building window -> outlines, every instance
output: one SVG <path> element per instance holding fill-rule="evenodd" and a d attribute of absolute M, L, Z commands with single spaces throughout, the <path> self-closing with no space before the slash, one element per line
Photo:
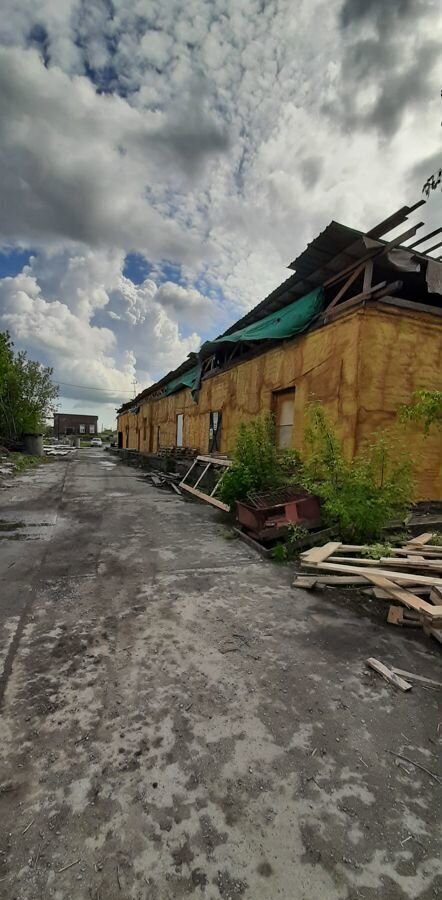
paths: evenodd
<path fill-rule="evenodd" d="M 89 425 L 89 432 L 90 434 L 94 434 L 95 432 L 95 426 L 93 425 Z"/>
<path fill-rule="evenodd" d="M 293 447 L 294 425 L 295 388 L 273 393 L 273 406 L 275 418 L 276 438 L 276 444 L 279 449 L 289 449 Z"/>
<path fill-rule="evenodd" d="M 79 427 L 79 432 L 80 434 L 84 434 L 86 429 L 84 424 L 80 424 Z"/>
<path fill-rule="evenodd" d="M 143 419 L 143 441 L 145 442 L 147 438 L 147 419 L 145 416 Z"/>
<path fill-rule="evenodd" d="M 176 447 L 183 447 L 183 414 L 178 414 L 176 418 Z"/>
<path fill-rule="evenodd" d="M 208 448 L 210 453 L 220 451 L 221 429 L 221 419 L 222 415 L 220 411 L 211 411 L 209 418 L 209 437 Z"/>

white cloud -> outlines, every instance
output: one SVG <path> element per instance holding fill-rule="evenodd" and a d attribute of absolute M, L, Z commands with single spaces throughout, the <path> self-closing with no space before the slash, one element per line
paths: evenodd
<path fill-rule="evenodd" d="M 71 398 L 76 397 L 84 404 L 94 403 L 109 422 L 109 408 L 102 407 L 103 403 L 111 404 L 110 410 L 131 397 L 133 379 L 138 381 L 138 390 L 145 387 L 199 347 L 201 340 L 195 331 L 183 337 L 171 303 L 169 314 L 158 299 L 159 290 L 151 278 L 138 287 L 122 275 L 123 255 L 89 251 L 82 256 L 71 257 L 67 254 L 35 258 L 18 276 L 0 279 L 0 330 L 8 330 L 18 347 L 28 349 L 30 355 L 54 367 L 54 380 L 62 382 L 61 396 Z M 204 299 L 195 291 L 190 291 L 193 300 Z M 58 299 L 57 285 L 62 286 L 63 300 Z M 89 285 L 86 301 L 84 296 L 85 286 Z"/>
<path fill-rule="evenodd" d="M 114 389 L 130 382 L 135 368 L 139 384 L 161 375 L 198 347 L 200 334 L 216 333 L 257 302 L 289 274 L 284 266 L 333 218 L 366 229 L 403 204 L 417 200 L 429 166 L 436 162 L 440 139 L 440 98 L 430 72 L 439 27 L 436 0 L 370 0 L 298 0 L 295 15 L 290 0 L 263 3 L 258 0 L 188 0 L 117 0 L 88 4 L 75 0 L 4 0 L 0 35 L 0 187 L 0 234 L 7 245 L 21 244 L 37 251 L 29 271 L 2 286 L 0 316 L 7 316 L 25 344 L 71 370 L 74 362 L 65 359 L 68 343 L 84 374 L 95 384 L 97 375 Z M 152 268 L 144 283 L 135 285 L 122 275 L 126 252 L 145 254 Z M 432 197 L 424 215 L 430 227 L 440 221 L 440 195 Z M 428 63 L 409 87 L 416 63 L 427 52 Z M 90 359 L 101 361 L 102 370 L 88 369 Z M 357 80 L 354 103 L 348 94 Z M 35 333 L 24 322 L 29 314 Z"/>

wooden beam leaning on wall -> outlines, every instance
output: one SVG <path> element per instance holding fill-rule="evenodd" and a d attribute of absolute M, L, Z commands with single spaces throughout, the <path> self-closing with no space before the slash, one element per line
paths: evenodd
<path fill-rule="evenodd" d="M 226 512 L 230 512 L 230 507 L 226 504 L 219 500 L 214 496 L 231 464 L 231 461 L 225 458 L 205 456 L 196 456 L 196 458 L 179 485 L 180 489 L 184 490 L 201 500 L 209 503 Z M 220 476 L 217 481 L 210 494 L 208 494 L 199 489 L 198 486 L 211 467 L 221 467 Z M 187 479 L 197 464 L 206 464 L 204 469 L 197 479 L 194 485 L 187 484 Z"/>

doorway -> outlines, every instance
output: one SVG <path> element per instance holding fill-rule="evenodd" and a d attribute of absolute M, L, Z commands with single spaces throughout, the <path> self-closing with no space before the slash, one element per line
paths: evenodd
<path fill-rule="evenodd" d="M 176 419 L 176 447 L 183 447 L 183 414 L 177 414 Z"/>
<path fill-rule="evenodd" d="M 276 445 L 278 449 L 289 449 L 293 448 L 294 424 L 295 388 L 284 390 L 273 393 L 273 408 L 275 419 L 275 423 Z"/>

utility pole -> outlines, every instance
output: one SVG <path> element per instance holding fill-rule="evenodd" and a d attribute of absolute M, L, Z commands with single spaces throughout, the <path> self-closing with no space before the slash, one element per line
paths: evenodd
<path fill-rule="evenodd" d="M 135 377 L 134 378 L 132 383 L 134 392 L 134 398 L 136 395 L 136 391 L 137 381 Z"/>

